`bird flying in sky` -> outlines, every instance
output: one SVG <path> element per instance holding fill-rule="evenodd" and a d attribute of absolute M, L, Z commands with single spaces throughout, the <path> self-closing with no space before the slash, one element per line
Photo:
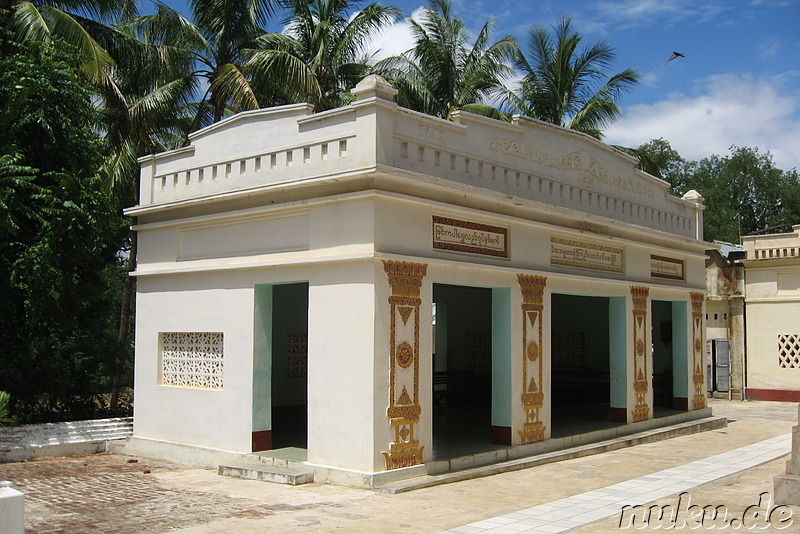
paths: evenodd
<path fill-rule="evenodd" d="M 671 61 L 679 57 L 684 58 L 685 58 L 685 55 L 684 54 L 679 52 L 673 51 L 672 55 L 671 55 L 667 61 Z"/>

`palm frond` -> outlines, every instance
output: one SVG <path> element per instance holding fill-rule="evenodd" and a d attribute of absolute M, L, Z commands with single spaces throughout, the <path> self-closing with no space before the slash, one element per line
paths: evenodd
<path fill-rule="evenodd" d="M 51 33 L 78 49 L 83 60 L 81 71 L 89 80 L 97 82 L 105 76 L 114 62 L 110 55 L 104 50 L 75 18 L 60 10 L 45 5 L 41 11 L 47 19 Z"/>

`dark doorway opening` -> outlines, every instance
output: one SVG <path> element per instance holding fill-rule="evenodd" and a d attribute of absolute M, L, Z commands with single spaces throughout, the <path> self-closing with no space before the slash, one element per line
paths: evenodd
<path fill-rule="evenodd" d="M 653 372 L 652 379 L 654 414 L 660 408 L 672 409 L 674 393 L 674 375 L 675 371 L 674 364 L 673 311 L 671 302 L 654 300 L 651 304 L 652 316 L 652 338 Z"/>
<path fill-rule="evenodd" d="M 492 289 L 486 288 L 434 284 L 433 289 L 434 313 L 433 397 L 434 401 L 433 442 L 435 459 L 444 459 L 464 456 L 499 448 L 491 443 L 492 363 Z"/>
<path fill-rule="evenodd" d="M 308 357 L 308 283 L 273 285 L 271 396 L 272 424 L 272 449 L 291 447 L 307 448 L 308 400 L 307 381 Z"/>
<path fill-rule="evenodd" d="M 554 438 L 578 434 L 615 426 L 609 419 L 611 387 L 609 326 L 610 322 L 609 298 L 557 294 L 553 294 L 551 301 L 552 312 L 551 343 L 551 391 L 552 397 L 551 434 Z"/>

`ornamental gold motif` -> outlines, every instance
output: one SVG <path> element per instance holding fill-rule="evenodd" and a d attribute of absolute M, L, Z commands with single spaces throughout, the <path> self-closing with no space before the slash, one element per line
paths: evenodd
<path fill-rule="evenodd" d="M 647 360 L 648 362 L 648 340 L 647 317 L 649 288 L 640 286 L 629 286 L 633 303 L 632 309 L 633 321 L 634 371 L 634 390 L 635 404 L 632 416 L 634 422 L 650 419 L 650 407 L 647 401 L 649 386 Z"/>
<path fill-rule="evenodd" d="M 387 410 L 388 421 L 394 432 L 394 440 L 389 443 L 389 451 L 382 451 L 387 470 L 423 464 L 423 447 L 415 437 L 415 427 L 419 422 L 421 407 L 419 403 L 419 317 L 421 303 L 420 290 L 427 268 L 426 264 L 387 260 L 383 260 L 384 269 L 392 292 L 388 300 L 390 307 L 390 379 L 389 406 Z"/>
<path fill-rule="evenodd" d="M 704 293 L 694 292 L 690 293 L 692 308 L 692 330 L 693 336 L 692 349 L 693 353 L 692 358 L 694 393 L 692 404 L 692 409 L 696 410 L 706 407 L 705 378 L 703 366 L 703 305 L 705 297 Z"/>
<path fill-rule="evenodd" d="M 544 393 L 542 389 L 542 376 L 543 372 L 542 351 L 543 336 L 542 332 L 543 294 L 546 283 L 546 277 L 539 276 L 518 274 L 518 280 L 522 295 L 522 313 L 523 321 L 522 338 L 523 356 L 522 361 L 523 387 L 521 399 L 526 417 L 522 429 L 518 432 L 523 444 L 538 442 L 545 439 L 545 427 L 540 418 L 540 414 L 544 401 Z"/>

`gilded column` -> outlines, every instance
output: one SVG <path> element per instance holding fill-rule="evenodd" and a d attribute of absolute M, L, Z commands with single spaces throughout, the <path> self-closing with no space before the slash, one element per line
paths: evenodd
<path fill-rule="evenodd" d="M 648 309 L 649 288 L 640 286 L 630 286 L 633 303 L 632 311 L 633 317 L 634 367 L 634 387 L 635 405 L 633 413 L 633 422 L 642 421 L 650 418 L 650 407 L 647 401 L 647 397 L 649 389 L 648 355 L 650 346 L 649 342 L 647 317 Z"/>
<path fill-rule="evenodd" d="M 419 317 L 421 303 L 420 290 L 427 268 L 427 264 L 387 260 L 383 260 L 384 269 L 392 292 L 388 300 L 390 308 L 390 388 L 387 415 L 390 425 L 394 431 L 394 440 L 390 442 L 388 451 L 382 451 L 385 461 L 387 470 L 416 465 L 423 463 L 422 448 L 414 435 L 415 427 L 419 422 L 421 411 L 419 400 Z"/>
<path fill-rule="evenodd" d="M 705 297 L 703 293 L 695 292 L 690 293 L 692 308 L 692 362 L 694 393 L 692 405 L 692 409 L 696 410 L 706 407 L 705 377 L 703 360 L 703 305 Z"/>
<path fill-rule="evenodd" d="M 523 386 L 521 399 L 526 416 L 525 423 L 519 433 L 523 444 L 532 443 L 544 440 L 545 436 L 545 427 L 540 418 L 540 411 L 543 407 L 544 395 L 543 387 L 542 336 L 543 295 L 546 284 L 546 277 L 518 274 L 518 280 L 522 295 L 522 306 L 523 326 L 522 331 L 523 363 L 522 368 Z"/>

